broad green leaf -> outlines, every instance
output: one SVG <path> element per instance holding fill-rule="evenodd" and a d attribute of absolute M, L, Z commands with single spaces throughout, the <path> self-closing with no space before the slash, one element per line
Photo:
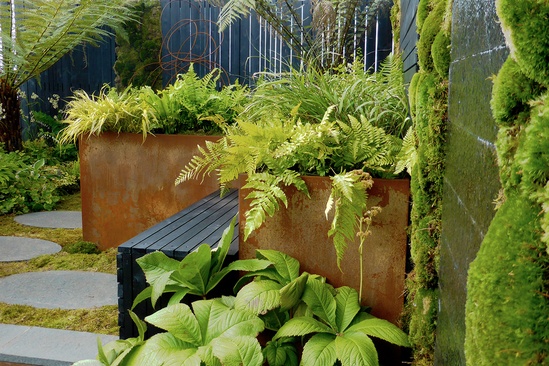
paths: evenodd
<path fill-rule="evenodd" d="M 336 300 L 327 286 L 327 285 L 319 280 L 309 277 L 307 283 L 306 287 L 303 293 L 302 299 L 309 307 L 314 314 L 322 319 L 334 329 L 336 329 Z"/>
<path fill-rule="evenodd" d="M 369 337 L 362 333 L 356 332 L 351 333 L 346 333 L 342 336 L 337 336 L 335 340 L 335 346 L 337 357 L 341 362 L 342 366 L 379 366 L 378 357 L 377 352 L 373 343 Z"/>
<path fill-rule="evenodd" d="M 182 303 L 172 305 L 160 310 L 145 318 L 146 321 L 162 329 L 166 330 L 176 337 L 181 340 L 198 346 L 202 344 L 202 339 L 198 322 L 191 310 L 186 304 L 180 304 Z"/>
<path fill-rule="evenodd" d="M 150 287 L 147 287 L 135 297 L 131 309 L 133 309 L 140 303 L 145 300 L 149 298 L 151 298 L 153 289 L 152 290 L 152 286 L 148 286 Z M 183 291 L 186 293 L 190 290 L 188 288 L 181 284 L 174 284 L 170 285 L 166 285 L 163 291 L 163 293 L 167 293 Z M 173 278 L 173 273 L 172 276 Z"/>
<path fill-rule="evenodd" d="M 246 260 L 239 260 L 232 262 L 227 266 L 220 271 L 213 274 L 208 283 L 207 288 L 207 292 L 211 291 L 230 271 L 257 271 L 262 270 L 269 266 L 271 262 L 263 260 L 255 259 L 248 259 Z"/>
<path fill-rule="evenodd" d="M 140 345 L 143 342 L 137 338 L 132 338 L 124 340 L 118 340 L 110 342 L 103 346 L 101 343 L 99 336 L 97 340 L 98 344 L 98 360 L 107 365 L 114 365 L 119 363 L 124 357 L 128 353 L 136 346 Z"/>
<path fill-rule="evenodd" d="M 330 327 L 323 323 L 313 318 L 307 317 L 296 317 L 291 319 L 281 327 L 273 337 L 273 341 L 282 337 L 288 337 L 301 336 L 306 335 L 312 333 L 323 333 L 336 334 Z"/>
<path fill-rule="evenodd" d="M 212 340 L 212 352 L 221 362 L 225 366 L 239 366 L 243 365 L 250 366 L 261 366 L 263 363 L 263 357 L 259 343 L 255 337 L 238 336 L 230 338 L 220 337 Z"/>
<path fill-rule="evenodd" d="M 264 329 L 264 325 L 260 318 L 248 311 L 228 308 L 219 298 L 213 300 L 202 300 L 193 302 L 193 307 L 201 329 L 203 337 L 203 345 L 207 344 L 217 337 L 225 336 L 223 337 L 247 336 L 256 337 L 258 333 Z"/>
<path fill-rule="evenodd" d="M 138 330 L 138 338 L 136 338 L 140 341 L 144 341 L 145 339 L 145 334 L 147 330 L 147 326 L 145 322 L 140 319 L 135 313 L 130 310 L 128 310 L 128 314 L 129 313 L 131 318 L 136 326 Z"/>
<path fill-rule="evenodd" d="M 169 333 L 160 333 L 150 338 L 143 344 L 133 349 L 123 361 L 123 365 L 140 366 L 200 366 L 201 361 L 197 354 L 197 348 L 194 346 L 180 340 Z"/>
<path fill-rule="evenodd" d="M 171 276 L 173 272 L 167 272 L 157 277 L 156 276 L 155 282 L 150 287 L 152 288 L 151 297 L 151 303 L 153 307 L 153 309 L 156 305 L 156 303 L 162 294 L 163 294 L 167 284 L 171 282 Z"/>
<path fill-rule="evenodd" d="M 185 296 L 185 295 L 189 293 L 190 289 L 186 288 L 182 288 L 182 289 L 175 291 L 175 292 L 171 297 L 168 302 L 168 306 L 171 305 L 176 304 L 181 302 L 181 301 Z"/>
<path fill-rule="evenodd" d="M 236 215 L 231 221 L 228 227 L 224 230 L 220 240 L 216 248 L 212 251 L 211 268 L 211 273 L 212 275 L 220 271 L 222 267 L 229 250 L 232 241 L 235 228 L 235 224 L 237 219 Z"/>
<path fill-rule="evenodd" d="M 367 335 L 382 339 L 391 343 L 401 346 L 410 347 L 408 336 L 398 327 L 386 320 L 377 318 L 372 315 L 365 313 L 361 313 L 359 317 L 345 332 L 361 332 Z"/>
<path fill-rule="evenodd" d="M 158 251 L 155 251 L 135 260 L 142 269 L 146 277 L 147 282 L 153 286 L 157 279 L 162 276 L 166 273 L 171 273 L 179 268 L 180 262 L 174 259 L 167 256 L 162 252 Z"/>
<path fill-rule="evenodd" d="M 269 310 L 276 308 L 280 305 L 280 290 L 282 286 L 275 282 L 268 280 L 263 281 L 254 281 L 248 284 L 241 289 L 236 296 L 235 308 L 240 309 L 246 309 L 253 312 L 255 314 L 263 314 Z"/>
<path fill-rule="evenodd" d="M 349 287 L 344 286 L 337 289 L 337 295 L 335 296 L 336 302 L 336 322 L 338 331 L 343 332 L 351 323 L 360 309 L 359 297 L 357 291 Z"/>
<path fill-rule="evenodd" d="M 301 365 L 306 366 L 330 366 L 334 365 L 337 359 L 334 340 L 336 335 L 321 333 L 313 336 L 305 345 L 303 349 Z"/>
<path fill-rule="evenodd" d="M 288 311 L 282 311 L 279 307 L 272 310 L 261 316 L 266 328 L 271 330 L 276 331 L 291 318 Z"/>
<path fill-rule="evenodd" d="M 288 310 L 299 304 L 307 282 L 308 278 L 308 273 L 304 272 L 297 278 L 289 283 L 280 290 L 281 301 L 280 302 L 282 310 Z"/>
<path fill-rule="evenodd" d="M 207 344 L 209 345 L 199 347 L 197 352 L 203 363 L 202 365 L 211 366 L 222 366 L 221 363 L 217 357 L 213 354 L 213 350 L 211 344 Z"/>
<path fill-rule="evenodd" d="M 293 341 L 287 342 L 284 340 L 269 341 L 263 349 L 263 354 L 269 366 L 298 366 L 299 362 L 297 354 L 297 350 L 294 344 L 293 338 L 289 338 Z"/>
<path fill-rule="evenodd" d="M 190 253 L 181 261 L 180 268 L 189 265 L 194 269 L 198 269 L 200 282 L 197 287 L 202 291 L 201 295 L 206 294 L 206 290 L 210 275 L 212 254 L 211 247 L 207 244 L 203 244 L 198 247 L 198 249 Z"/>
<path fill-rule="evenodd" d="M 287 283 L 296 279 L 299 275 L 300 264 L 298 260 L 282 252 L 275 250 L 269 250 L 265 249 L 263 250 L 257 250 L 256 256 L 261 259 L 265 259 L 273 263 L 273 265 L 276 270 L 285 281 Z"/>
<path fill-rule="evenodd" d="M 285 280 L 279 275 L 275 268 L 269 267 L 264 269 L 248 273 L 243 275 L 237 282 L 234 287 L 235 291 L 237 291 L 250 281 L 251 278 L 262 279 L 260 280 L 269 279 L 279 283 L 284 284 Z"/>

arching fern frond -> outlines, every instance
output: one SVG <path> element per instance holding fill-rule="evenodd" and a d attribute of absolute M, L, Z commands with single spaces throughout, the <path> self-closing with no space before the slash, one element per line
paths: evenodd
<path fill-rule="evenodd" d="M 333 237 L 334 247 L 336 251 L 338 267 L 341 269 L 341 262 L 344 253 L 349 243 L 354 241 L 358 229 L 359 221 L 363 214 L 367 206 L 367 191 L 373 186 L 373 181 L 370 175 L 360 170 L 356 170 L 339 174 L 332 177 L 332 191 L 326 207 L 326 217 L 334 209 L 334 215 L 328 235 Z"/>
<path fill-rule="evenodd" d="M 191 160 L 182 170 L 174 183 L 177 185 L 181 183 L 192 179 L 196 179 L 200 177 L 204 178 L 206 174 L 208 174 L 220 168 L 225 158 L 228 145 L 227 144 L 227 138 L 223 137 L 218 142 L 206 141 L 206 147 L 198 146 L 199 154 L 194 156 Z"/>
<path fill-rule="evenodd" d="M 298 173 L 290 171 L 286 171 L 280 175 L 274 175 L 266 172 L 260 173 L 255 173 L 249 176 L 247 182 L 242 189 L 253 189 L 245 198 L 251 200 L 250 209 L 245 213 L 246 221 L 244 232 L 244 241 L 255 230 L 263 224 L 268 216 L 273 216 L 275 212 L 279 209 L 281 201 L 286 208 L 288 204 L 287 198 L 282 186 L 294 186 L 301 191 L 308 195 L 307 186 Z"/>

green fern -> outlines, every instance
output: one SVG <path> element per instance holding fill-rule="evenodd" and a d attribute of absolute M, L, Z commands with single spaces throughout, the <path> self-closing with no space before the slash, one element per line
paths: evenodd
<path fill-rule="evenodd" d="M 282 186 L 294 186 L 302 192 L 308 195 L 307 187 L 305 183 L 297 172 L 286 170 L 280 175 L 275 175 L 268 173 L 255 173 L 248 176 L 247 183 L 241 188 L 253 190 L 246 196 L 246 199 L 251 199 L 250 208 L 245 214 L 246 220 L 246 224 L 244 230 L 244 239 L 246 240 L 249 235 L 263 224 L 267 216 L 273 216 L 280 206 L 278 202 L 282 202 L 286 208 L 288 204 L 286 195 Z"/>
<path fill-rule="evenodd" d="M 326 207 L 326 217 L 333 208 L 334 212 L 334 217 L 328 235 L 333 237 L 334 246 L 336 251 L 338 268 L 340 265 L 346 248 L 349 242 L 353 242 L 356 234 L 358 230 L 359 220 L 362 216 L 367 206 L 367 191 L 373 186 L 373 181 L 370 175 L 360 170 L 354 170 L 349 172 L 338 174 L 332 177 L 332 189 L 330 197 Z"/>

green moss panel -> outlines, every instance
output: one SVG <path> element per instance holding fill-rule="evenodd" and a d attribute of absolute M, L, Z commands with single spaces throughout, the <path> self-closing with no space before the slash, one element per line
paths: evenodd
<path fill-rule="evenodd" d="M 467 310 L 467 328 L 466 349 L 468 364 L 478 366 L 507 365 L 544 365 L 549 355 L 549 327 L 547 327 L 547 312 L 549 301 L 544 290 L 549 262 L 547 255 L 543 255 L 545 249 L 540 240 L 540 229 L 537 216 L 538 210 L 533 202 L 520 195 L 515 194 L 507 199 L 496 215 L 484 240 L 481 248 L 469 271 Z"/>
<path fill-rule="evenodd" d="M 549 86 L 549 38 L 544 30 L 547 30 L 547 22 L 549 18 L 549 6 L 546 0 L 525 0 L 521 1 L 513 0 L 496 0 L 498 15 L 505 32 L 507 34 L 506 38 L 511 49 L 512 57 L 518 62 L 524 73 L 534 80 L 544 85 Z"/>

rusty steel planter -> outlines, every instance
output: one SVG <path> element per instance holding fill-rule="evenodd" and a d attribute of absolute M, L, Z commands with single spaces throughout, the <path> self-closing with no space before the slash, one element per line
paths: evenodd
<path fill-rule="evenodd" d="M 116 247 L 155 224 L 173 215 L 193 203 L 218 189 L 217 177 L 206 178 L 203 182 L 195 179 L 176 186 L 174 182 L 180 171 L 198 152 L 197 145 L 204 144 L 205 140 L 218 140 L 216 136 L 180 135 L 148 135 L 144 142 L 141 134 L 121 133 L 102 133 L 101 135 L 81 138 L 79 146 L 81 178 L 83 240 L 97 243 L 101 250 Z"/>
<path fill-rule="evenodd" d="M 346 285 L 359 290 L 359 266 L 358 241 L 353 245 L 349 245 L 341 265 L 342 271 L 337 267 L 335 250 L 332 239 L 327 236 L 331 222 L 326 219 L 324 211 L 331 189 L 331 180 L 326 177 L 304 177 L 311 195 L 310 199 L 292 187 L 285 189 L 288 200 L 288 210 L 283 206 L 244 242 L 243 230 L 245 221 L 244 213 L 249 207 L 249 201 L 244 198 L 248 192 L 242 189 L 239 199 L 240 239 L 239 258 L 254 258 L 256 249 L 274 249 L 279 250 L 299 260 L 301 264 L 301 270 L 325 276 L 334 287 Z M 372 314 L 398 325 L 403 310 L 407 248 L 407 230 L 409 214 L 409 180 L 396 180 L 374 179 L 374 184 L 369 192 L 368 205 L 382 207 L 381 213 L 375 217 L 371 228 L 372 232 L 364 245 L 363 263 L 364 267 L 362 304 L 372 307 Z M 245 177 L 240 177 L 240 185 L 244 184 Z"/>

